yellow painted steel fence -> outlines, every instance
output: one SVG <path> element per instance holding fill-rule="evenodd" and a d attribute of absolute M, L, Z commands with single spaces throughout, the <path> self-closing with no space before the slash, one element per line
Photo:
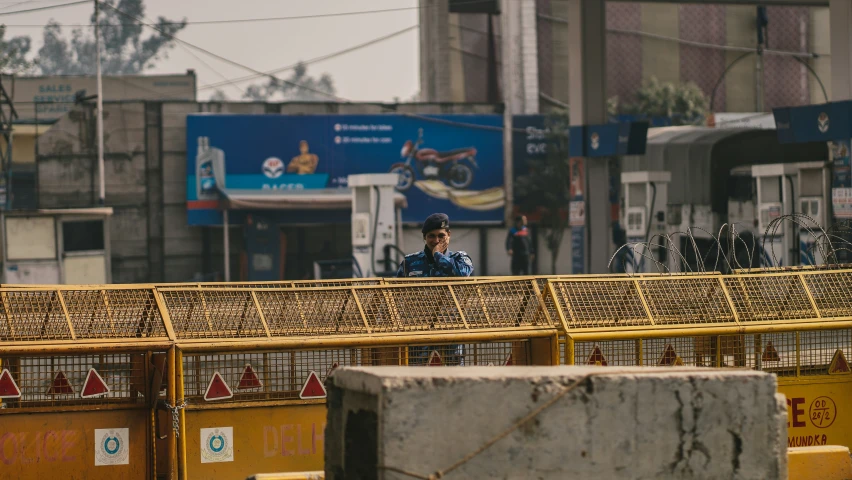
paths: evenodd
<path fill-rule="evenodd" d="M 788 396 L 789 446 L 852 445 L 852 375 L 847 359 L 852 351 L 852 269 L 801 269 L 720 274 L 541 277 L 480 277 L 457 279 L 362 279 L 304 282 L 67 286 L 0 286 L 0 449 L 0 478 L 42 478 L 61 468 L 73 469 L 88 478 L 203 478 L 219 475 L 244 478 L 257 472 L 321 471 L 325 414 L 325 380 L 339 365 L 539 365 L 565 364 L 669 366 L 674 365 L 759 369 L 779 375 L 779 390 Z"/>

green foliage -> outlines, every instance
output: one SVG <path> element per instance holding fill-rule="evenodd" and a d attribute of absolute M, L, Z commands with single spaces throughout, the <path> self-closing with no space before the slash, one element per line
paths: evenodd
<path fill-rule="evenodd" d="M 216 89 L 211 96 L 210 95 L 209 101 L 214 102 L 224 102 L 228 100 L 228 98 L 224 91 L 220 89 Z"/>
<path fill-rule="evenodd" d="M 567 213 L 570 199 L 570 183 L 571 177 L 569 164 L 568 141 L 569 118 L 567 110 L 556 110 L 547 117 L 546 126 L 547 154 L 543 160 L 528 159 L 529 173 L 518 177 L 514 185 L 515 195 L 519 200 L 521 211 L 541 213 L 541 227 L 546 246 L 551 254 L 551 273 L 556 274 L 556 264 L 563 237 L 569 221 Z"/>
<path fill-rule="evenodd" d="M 145 11 L 143 0 L 117 0 L 106 0 L 102 3 L 116 6 L 124 15 L 107 6 L 102 6 L 99 22 L 102 39 L 102 48 L 101 59 L 103 73 L 115 75 L 139 73 L 154 66 L 155 61 L 167 57 L 167 51 L 175 45 L 174 35 L 186 27 L 186 19 L 176 22 L 159 16 L 156 26 L 160 31 L 153 30 L 147 37 L 143 37 L 143 31 L 148 28 L 138 23 L 136 19 L 144 19 Z M 76 28 L 71 31 L 70 39 L 63 36 L 61 26 L 52 19 L 43 31 L 43 46 L 39 49 L 37 63 L 43 75 L 90 75 L 95 73 L 96 56 L 96 46 L 93 28 Z M 94 12 L 91 20 L 94 21 Z"/>
<path fill-rule="evenodd" d="M 5 38 L 6 30 L 6 26 L 0 26 L 0 72 L 12 74 L 23 73 L 33 68 L 33 63 L 25 58 L 31 49 L 31 38 L 24 36 L 19 36 L 8 39 Z"/>
<path fill-rule="evenodd" d="M 336 91 L 333 80 L 328 74 L 324 74 L 317 78 L 311 77 L 307 72 L 307 66 L 300 62 L 286 80 L 272 78 L 264 85 L 250 85 L 246 90 L 243 98 L 255 101 L 327 101 L 332 100 Z"/>
<path fill-rule="evenodd" d="M 667 117 L 671 117 L 675 125 L 693 124 L 702 122 L 708 111 L 709 102 L 707 97 L 697 85 L 691 82 L 677 85 L 671 82 L 660 82 L 656 77 L 650 77 L 636 93 L 636 102 L 619 109 L 618 98 L 614 97 L 608 100 L 608 109 L 610 114 L 619 113 Z"/>

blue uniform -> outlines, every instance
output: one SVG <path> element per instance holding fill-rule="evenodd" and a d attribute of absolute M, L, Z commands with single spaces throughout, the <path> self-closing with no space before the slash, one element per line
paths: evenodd
<path fill-rule="evenodd" d="M 454 252 L 449 250 L 445 254 L 437 253 L 431 256 L 425 250 L 419 252 L 407 255 L 401 264 L 397 273 L 397 277 L 469 277 L 473 272 L 474 268 L 470 257 L 463 251 Z"/>
<path fill-rule="evenodd" d="M 454 252 L 449 250 L 445 254 L 437 253 L 432 256 L 424 250 L 406 256 L 401 264 L 397 273 L 397 277 L 469 277 L 473 272 L 474 268 L 470 257 L 463 251 Z M 415 346 L 409 347 L 409 365 L 423 365 L 427 364 L 433 351 L 438 351 L 442 358 L 443 364 L 448 365 L 463 365 L 463 345 L 443 345 L 441 346 Z"/>

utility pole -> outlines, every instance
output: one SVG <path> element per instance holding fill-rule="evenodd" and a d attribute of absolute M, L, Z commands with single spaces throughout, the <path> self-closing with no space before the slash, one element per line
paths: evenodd
<path fill-rule="evenodd" d="M 757 40 L 757 50 L 755 70 L 755 96 L 756 100 L 755 104 L 757 112 L 764 112 L 764 49 L 768 42 L 768 18 L 767 11 L 765 6 L 758 6 L 756 14 Z"/>
<path fill-rule="evenodd" d="M 98 159 L 99 197 L 98 203 L 100 207 L 105 205 L 105 189 L 104 166 L 104 149 L 103 126 L 103 94 L 102 83 L 101 60 L 101 41 L 99 29 L 99 0 L 94 0 L 95 14 L 95 18 L 94 33 L 96 41 L 96 66 L 97 88 L 97 125 Z"/>

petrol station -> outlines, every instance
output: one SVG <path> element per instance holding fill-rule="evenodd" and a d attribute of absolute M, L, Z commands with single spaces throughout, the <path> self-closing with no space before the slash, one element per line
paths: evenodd
<path fill-rule="evenodd" d="M 582 366 L 614 367 L 747 369 L 774 374 L 787 406 L 787 447 L 852 446 L 852 417 L 845 411 L 852 398 L 852 273 L 837 250 L 815 231 L 852 215 L 850 144 L 852 137 L 852 3 L 832 0 L 832 103 L 775 110 L 776 130 L 670 127 L 649 129 L 646 122 L 607 124 L 605 112 L 604 1 L 569 0 L 572 24 L 570 165 L 577 175 L 572 184 L 571 215 L 572 275 L 515 277 L 484 276 L 430 279 L 393 278 L 405 224 L 417 223 L 435 210 L 446 210 L 463 224 L 499 226 L 511 209 L 511 148 L 506 148 L 507 126 L 520 119 L 507 115 L 189 115 L 187 122 L 187 219 L 191 225 L 223 227 L 225 279 L 231 280 L 229 228 L 241 228 L 247 250 L 240 266 L 247 281 L 111 285 L 0 285 L 0 478 L 44 478 L 63 468 L 89 478 L 244 478 L 264 472 L 314 472 L 324 470 L 324 455 L 329 380 L 338 368 L 352 366 Z M 707 252 L 723 225 L 735 225 L 740 239 L 749 233 L 761 249 L 738 267 L 719 272 L 704 258 L 675 258 L 650 240 L 667 234 L 681 252 L 689 251 L 688 241 L 706 242 L 695 250 Z M 316 280 L 284 280 L 291 231 L 308 229 L 332 242 L 327 258 L 313 261 Z M 626 241 L 639 245 L 622 274 L 607 274 L 619 223 Z M 824 4 L 816 0 L 774 0 L 770 4 Z"/>

